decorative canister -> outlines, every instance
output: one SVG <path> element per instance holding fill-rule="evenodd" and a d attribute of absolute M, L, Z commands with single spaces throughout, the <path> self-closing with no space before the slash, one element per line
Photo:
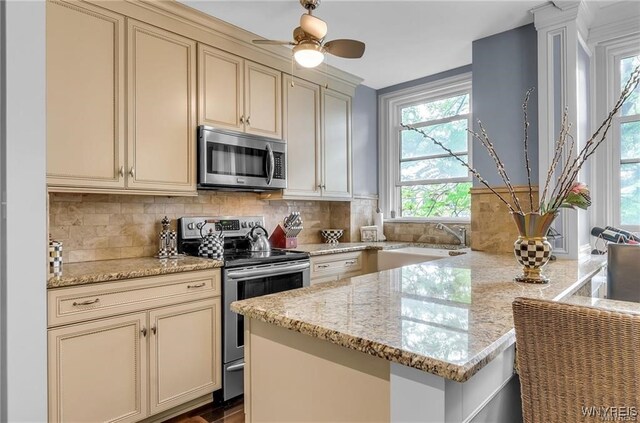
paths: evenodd
<path fill-rule="evenodd" d="M 202 237 L 201 242 L 198 248 L 198 255 L 202 257 L 220 259 L 223 257 L 224 249 L 224 237 L 222 231 L 216 235 L 211 228 L 208 233 Z M 202 229 L 204 223 L 201 227 L 201 236 L 202 234 Z"/>
<path fill-rule="evenodd" d="M 161 222 L 162 226 L 162 230 L 159 234 L 159 243 L 158 258 L 175 258 L 178 256 L 177 245 L 177 236 L 176 231 L 170 229 L 170 221 L 166 215 Z"/>
<path fill-rule="evenodd" d="M 546 236 L 552 223 L 557 216 L 557 213 L 549 213 L 541 214 L 540 213 L 511 213 L 518 229 L 519 235 L 518 239 L 514 242 L 514 253 L 517 260 L 523 267 L 523 274 L 516 277 L 515 280 L 519 282 L 536 283 L 548 283 L 549 279 L 543 275 L 541 269 L 550 259 L 552 250 L 552 246 L 547 240 Z"/>
<path fill-rule="evenodd" d="M 63 247 L 62 242 L 57 241 L 53 240 L 49 240 L 49 268 L 52 273 L 56 274 L 61 274 L 63 261 L 62 255 L 63 251 Z"/>

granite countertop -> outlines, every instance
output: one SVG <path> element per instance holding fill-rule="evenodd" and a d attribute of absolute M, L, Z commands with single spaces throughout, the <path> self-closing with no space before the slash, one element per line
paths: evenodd
<path fill-rule="evenodd" d="M 555 300 L 559 300 L 572 294 L 605 264 L 605 259 L 588 257 L 585 261 L 561 260 L 549 263 L 545 268 L 545 273 L 552 281 L 547 285 L 518 283 L 511 280 L 521 269 L 511 254 L 493 254 L 478 252 L 471 253 L 337 281 L 318 284 L 310 287 L 232 303 L 231 310 L 249 317 L 328 341 L 332 343 L 415 368 L 455 381 L 464 382 L 516 341 L 512 313 L 512 301 L 519 296 Z"/>
<path fill-rule="evenodd" d="M 211 269 L 223 266 L 224 261 L 186 256 L 175 259 L 159 259 L 151 257 L 107 260 L 64 264 L 61 275 L 50 275 L 47 282 L 47 288 L 55 288 L 80 285 L 133 278 L 140 277 L 153 276 L 190 271 Z"/>
<path fill-rule="evenodd" d="M 452 245 L 428 244 L 420 243 L 398 242 L 357 242 L 355 243 L 347 243 L 331 244 L 327 243 L 319 244 L 302 244 L 291 250 L 306 252 L 309 253 L 311 257 L 315 256 L 340 253 L 368 250 L 386 250 L 402 248 L 413 246 L 428 248 L 449 249 L 455 249 L 466 248 L 466 246 Z"/>
<path fill-rule="evenodd" d="M 603 310 L 627 313 L 640 314 L 640 303 L 628 301 L 622 301 L 599 298 L 595 298 L 582 296 L 572 296 L 568 298 L 562 299 L 562 302 L 571 304 L 584 306 L 593 307 Z"/>

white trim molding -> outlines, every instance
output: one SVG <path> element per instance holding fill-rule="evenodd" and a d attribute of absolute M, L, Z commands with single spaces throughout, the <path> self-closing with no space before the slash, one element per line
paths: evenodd
<path fill-rule="evenodd" d="M 461 74 L 396 91 L 379 96 L 378 101 L 379 141 L 378 145 L 379 169 L 379 203 L 381 209 L 387 217 L 386 221 L 408 221 L 417 222 L 440 221 L 459 221 L 456 218 L 398 218 L 394 217 L 398 207 L 397 184 L 399 176 L 399 147 L 398 133 L 400 126 L 398 115 L 399 108 L 422 101 L 428 101 L 447 97 L 465 91 L 469 92 L 469 104 L 471 108 L 471 71 Z M 468 142 L 468 156 L 471 161 L 471 142 Z M 470 218 L 463 218 L 460 222 L 469 222 Z M 465 181 L 470 181 L 471 177 L 461 178 Z"/>

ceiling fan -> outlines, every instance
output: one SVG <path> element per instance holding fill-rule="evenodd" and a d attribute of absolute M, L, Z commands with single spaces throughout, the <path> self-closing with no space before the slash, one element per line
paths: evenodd
<path fill-rule="evenodd" d="M 320 0 L 299 0 L 301 4 L 308 12 L 302 15 L 300 21 L 300 26 L 295 28 L 293 32 L 293 41 L 267 40 L 253 40 L 253 44 L 272 45 L 292 45 L 294 57 L 297 63 L 301 66 L 308 68 L 312 68 L 317 66 L 323 62 L 325 53 L 331 54 L 343 58 L 359 58 L 363 56 L 365 49 L 365 44 L 360 41 L 349 39 L 339 39 L 323 42 L 327 32 L 327 23 L 311 14 L 320 4 Z"/>

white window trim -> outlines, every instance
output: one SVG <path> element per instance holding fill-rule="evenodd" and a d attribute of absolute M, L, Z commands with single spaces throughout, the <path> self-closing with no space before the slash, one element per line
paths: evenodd
<path fill-rule="evenodd" d="M 594 225 L 602 227 L 610 225 L 634 232 L 640 231 L 640 226 L 620 225 L 620 176 L 619 178 L 620 164 L 619 126 L 620 118 L 616 117 L 604 143 L 595 153 L 595 164 L 592 168 L 593 194 L 593 204 L 595 205 L 592 216 Z M 640 53 L 640 32 L 609 41 L 601 42 L 596 45 L 596 117 L 595 121 L 597 125 L 604 119 L 605 115 L 613 106 L 618 97 L 620 80 L 619 73 L 616 66 L 617 61 L 623 56 Z"/>
<path fill-rule="evenodd" d="M 407 217 L 392 217 L 391 211 L 397 212 L 400 208 L 400 200 L 397 187 L 399 181 L 400 145 L 399 141 L 400 117 L 399 108 L 422 101 L 426 102 L 449 97 L 464 91 L 469 92 L 469 99 L 470 115 L 472 115 L 471 72 L 461 74 L 382 95 L 378 99 L 379 113 L 379 141 L 378 145 L 379 169 L 379 204 L 387 220 L 395 222 L 429 222 L 452 223 L 470 223 L 470 217 L 433 217 L 429 218 Z M 468 148 L 467 153 L 470 166 L 472 158 L 472 147 L 471 136 L 468 134 Z M 471 181 L 471 175 L 467 178 L 459 178 L 465 181 Z M 470 116 L 469 121 L 473 121 Z"/>

